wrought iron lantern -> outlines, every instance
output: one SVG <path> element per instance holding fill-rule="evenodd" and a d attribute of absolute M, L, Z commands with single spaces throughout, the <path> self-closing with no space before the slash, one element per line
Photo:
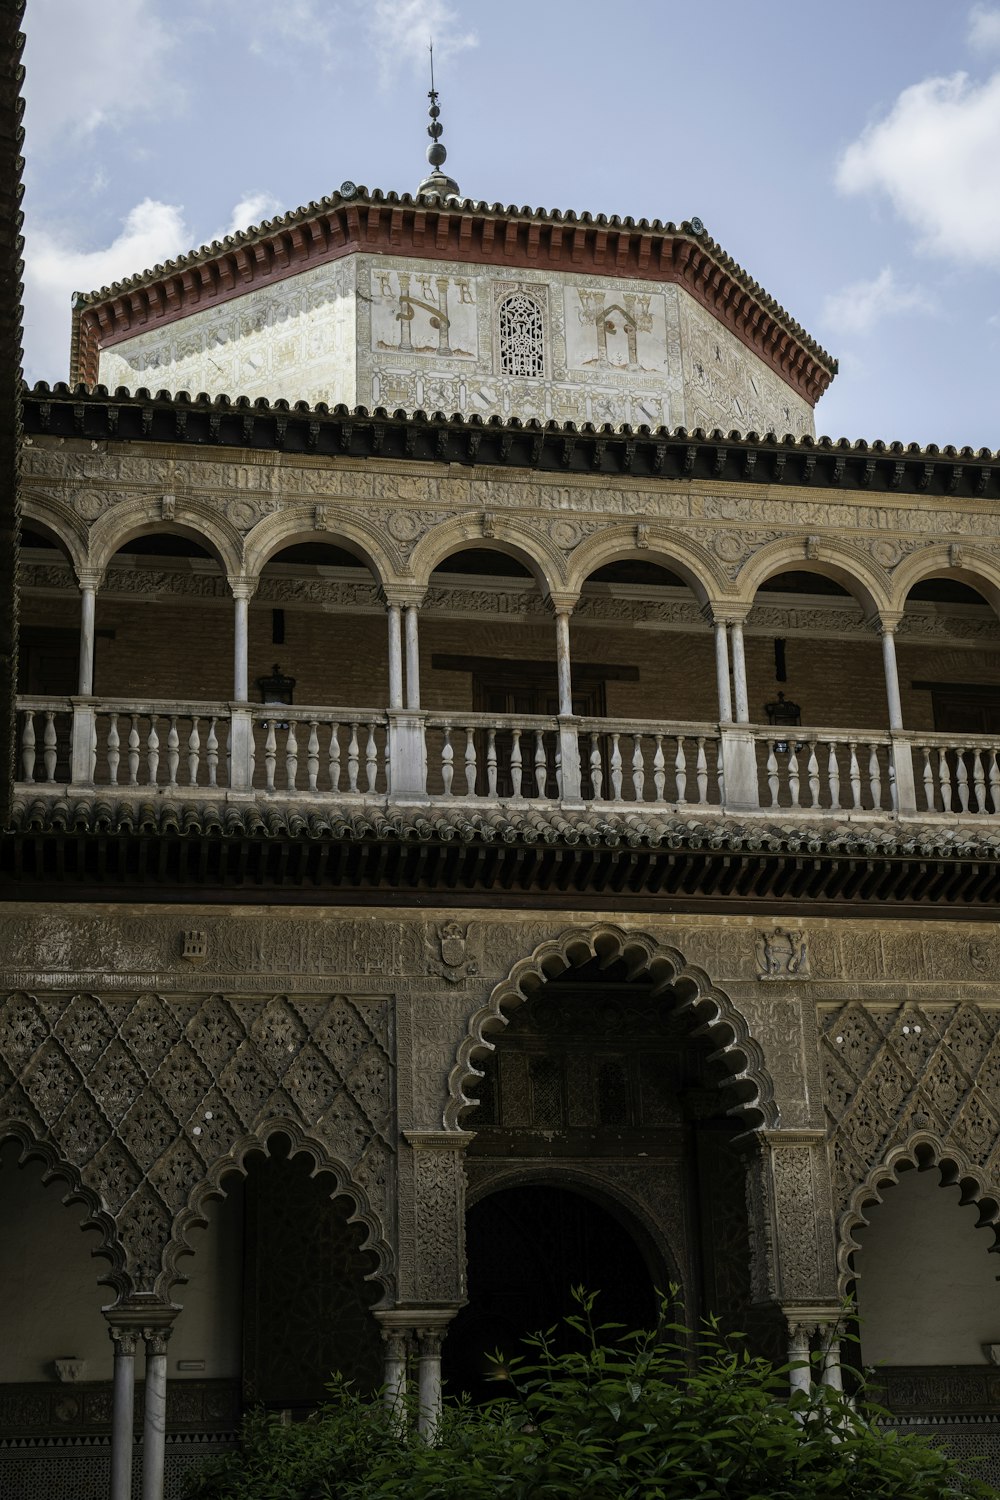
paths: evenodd
<path fill-rule="evenodd" d="M 272 670 L 272 675 L 268 677 L 259 677 L 256 681 L 262 704 L 275 704 L 292 705 L 296 680 L 281 673 L 279 663 L 274 663 Z"/>
<path fill-rule="evenodd" d="M 799 726 L 801 722 L 801 708 L 799 704 L 786 699 L 783 691 L 779 690 L 777 699 L 764 705 L 769 724 L 773 726 Z M 788 753 L 790 746 L 788 739 L 775 740 L 775 750 L 779 753 Z M 802 749 L 802 743 L 797 741 L 793 744 L 796 752 Z"/>

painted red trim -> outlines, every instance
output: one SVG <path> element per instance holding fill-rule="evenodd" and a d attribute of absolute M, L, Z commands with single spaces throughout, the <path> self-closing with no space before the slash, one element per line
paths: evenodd
<path fill-rule="evenodd" d="M 832 381 L 834 370 L 825 365 L 726 268 L 711 250 L 686 234 L 655 234 L 633 228 L 495 218 L 478 213 L 411 205 L 396 207 L 360 202 L 343 204 L 305 224 L 282 230 L 260 242 L 236 246 L 193 266 L 178 267 L 157 280 L 85 307 L 76 316 L 73 380 L 96 383 L 100 352 L 129 338 L 326 263 L 359 252 L 421 257 L 514 270 L 548 269 L 680 285 L 812 406 Z"/>

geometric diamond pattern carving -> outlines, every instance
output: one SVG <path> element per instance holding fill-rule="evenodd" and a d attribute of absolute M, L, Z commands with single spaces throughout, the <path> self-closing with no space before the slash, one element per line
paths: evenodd
<path fill-rule="evenodd" d="M 871 1010 L 855 1002 L 830 1015 L 825 1022 L 822 1041 L 826 1111 L 832 1125 L 831 1148 L 835 1196 L 841 1208 L 893 1148 L 920 1130 L 933 1134 L 943 1146 L 954 1145 L 994 1183 L 1000 1182 L 1000 1013 L 967 1004 L 921 1008 L 909 1003 L 889 1011 Z"/>
<path fill-rule="evenodd" d="M 18 1124 L 72 1165 L 115 1223 L 125 1260 L 124 1276 L 115 1276 L 121 1297 L 142 1291 L 166 1296 L 165 1259 L 177 1216 L 203 1191 L 209 1173 L 243 1141 L 267 1137 L 269 1123 L 284 1117 L 328 1154 L 344 1162 L 384 1226 L 390 1212 L 392 1076 L 388 1051 L 388 1008 L 385 1000 L 354 1001 L 344 996 L 251 998 L 231 996 L 102 995 L 16 992 L 0 999 L 0 1123 Z"/>

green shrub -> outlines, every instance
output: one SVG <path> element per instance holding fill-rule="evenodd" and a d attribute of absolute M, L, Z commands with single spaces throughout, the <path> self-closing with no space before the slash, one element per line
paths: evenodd
<path fill-rule="evenodd" d="M 489 1500 L 777 1500 L 963 1500 L 997 1494 L 964 1474 L 944 1453 L 922 1438 L 888 1432 L 838 1393 L 821 1387 L 789 1397 L 788 1370 L 751 1356 L 739 1339 L 723 1339 L 711 1324 L 699 1335 L 697 1367 L 693 1372 L 681 1346 L 691 1335 L 675 1324 L 654 1333 L 630 1333 L 592 1325 L 593 1298 L 580 1295 L 580 1315 L 567 1320 L 579 1339 L 577 1352 L 555 1352 L 552 1333 L 527 1340 L 528 1355 L 498 1367 L 498 1388 L 505 1397 L 479 1410 L 462 1403 L 446 1405 L 436 1443 L 429 1445 L 411 1432 L 398 1436 L 379 1402 L 359 1398 L 342 1385 L 332 1388 L 332 1402 L 309 1422 L 288 1428 L 261 1415 L 249 1419 L 241 1454 L 211 1464 L 187 1491 L 192 1500 Z"/>

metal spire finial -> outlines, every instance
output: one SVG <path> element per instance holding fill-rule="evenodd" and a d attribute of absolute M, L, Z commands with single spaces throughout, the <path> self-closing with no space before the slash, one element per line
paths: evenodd
<path fill-rule="evenodd" d="M 438 102 L 439 95 L 434 80 L 433 44 L 432 39 L 429 43 L 431 85 L 428 95 L 430 101 L 429 114 L 431 122 L 426 130 L 431 139 L 431 144 L 427 149 L 427 159 L 432 169 L 430 174 L 421 182 L 417 193 L 418 197 L 439 196 L 445 198 L 458 196 L 459 191 L 457 183 L 441 169 L 447 158 L 447 150 L 440 140 L 444 130 L 440 122 L 441 111 Z"/>

